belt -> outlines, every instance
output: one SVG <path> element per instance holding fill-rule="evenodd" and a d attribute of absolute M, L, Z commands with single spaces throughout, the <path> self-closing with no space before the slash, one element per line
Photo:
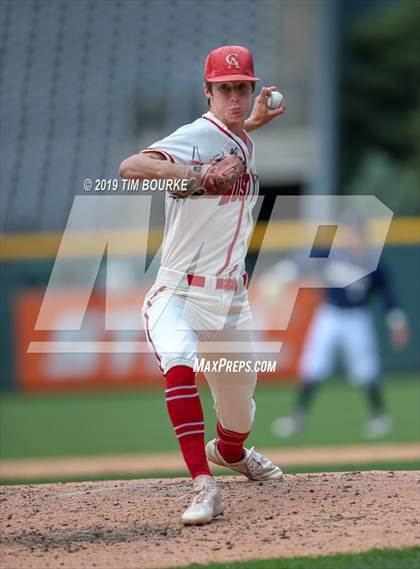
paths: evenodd
<path fill-rule="evenodd" d="M 248 276 L 246 272 L 244 272 L 241 277 L 216 277 L 216 289 L 232 290 L 236 290 L 241 278 L 242 278 L 244 286 L 246 287 L 248 282 Z M 206 277 L 198 275 L 190 274 L 186 274 L 188 285 L 195 286 L 203 288 L 206 286 Z"/>

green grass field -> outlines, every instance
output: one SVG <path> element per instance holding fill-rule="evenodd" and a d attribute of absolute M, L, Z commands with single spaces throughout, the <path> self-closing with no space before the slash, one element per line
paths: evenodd
<path fill-rule="evenodd" d="M 0 404 L 0 455 L 2 459 L 104 454 L 173 451 L 177 449 L 177 443 L 167 416 L 163 395 L 160 391 L 144 391 L 36 395 L 4 394 Z M 303 433 L 289 440 L 280 440 L 271 434 L 270 427 L 274 418 L 289 411 L 295 395 L 295 387 L 258 387 L 256 392 L 257 414 L 253 431 L 247 443 L 259 447 L 296 447 L 300 446 L 354 444 L 365 442 L 361 434 L 361 427 L 367 415 L 366 403 L 360 389 L 353 388 L 340 381 L 333 381 L 323 386 L 314 404 L 311 420 Z M 381 441 L 386 442 L 411 442 L 419 439 L 419 411 L 420 393 L 419 384 L 412 375 L 387 377 L 385 389 L 387 399 L 394 422 L 394 430 Z M 207 423 L 207 438 L 211 437 L 214 432 L 215 417 L 210 394 L 204 385 L 201 389 L 203 405 Z"/>
<path fill-rule="evenodd" d="M 146 391 L 30 395 L 4 394 L 0 404 L 0 455 L 2 459 L 168 451 L 175 451 L 178 447 L 167 415 L 162 392 Z M 295 387 L 259 386 L 256 393 L 257 416 L 249 443 L 259 447 L 297 447 L 321 445 L 367 444 L 360 432 L 367 415 L 367 407 L 361 391 L 340 381 L 332 381 L 322 388 L 313 408 L 313 414 L 306 430 L 298 436 L 288 440 L 279 440 L 271 434 L 270 427 L 275 417 L 288 413 L 295 397 Z M 398 550 L 374 550 L 359 554 L 343 554 L 330 556 L 261 560 L 205 565 L 206 569 L 416 569 L 420 566 L 420 547 Z M 413 375 L 387 377 L 385 393 L 394 422 L 394 429 L 382 442 L 413 442 L 419 439 L 419 414 L 420 388 Z M 382 469 L 393 470 L 419 468 L 417 462 L 389 462 L 385 463 L 290 467 L 285 473 Z M 204 386 L 200 389 L 208 427 L 207 439 L 214 433 L 214 412 L 209 391 Z M 167 477 L 186 473 L 149 473 L 146 477 Z M 139 478 L 134 474 L 116 478 Z M 0 480 L 4 484 L 17 483 L 12 480 Z M 110 479 L 106 476 L 88 479 Z M 193 565 L 183 569 L 191 569 L 198 565 Z"/>
<path fill-rule="evenodd" d="M 339 554 L 330 556 L 312 557 L 281 558 L 264 560 L 253 560 L 242 562 L 238 562 L 204 565 L 199 565 L 204 569 L 417 569 L 420 565 L 420 548 L 415 547 L 406 549 L 396 550 L 397 549 L 373 550 L 358 554 Z M 194 569 L 199 566 L 195 564 L 181 569 Z"/>

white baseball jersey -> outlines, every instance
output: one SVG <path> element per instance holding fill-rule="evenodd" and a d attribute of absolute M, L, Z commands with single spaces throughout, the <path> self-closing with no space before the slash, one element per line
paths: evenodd
<path fill-rule="evenodd" d="M 252 213 L 258 194 L 258 177 L 255 170 L 254 147 L 252 140 L 247 134 L 247 144 L 239 137 L 233 133 L 219 120 L 209 111 L 192 123 L 181 127 L 165 138 L 153 144 L 142 152 L 160 152 L 166 159 L 178 164 L 190 164 L 193 158 L 206 162 L 218 156 L 234 153 L 244 160 L 247 169 L 229 195 L 213 197 L 193 197 L 186 199 L 173 199 L 168 193 L 165 198 L 165 209 L 166 217 L 161 264 L 164 267 L 185 273 L 192 272 L 198 275 L 220 276 L 224 277 L 241 275 L 244 271 L 244 263 L 253 224 Z"/>

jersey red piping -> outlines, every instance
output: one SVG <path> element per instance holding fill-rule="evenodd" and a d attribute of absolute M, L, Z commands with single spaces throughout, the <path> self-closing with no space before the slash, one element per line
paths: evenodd
<path fill-rule="evenodd" d="M 230 261 L 234 245 L 237 239 L 242 219 L 245 201 L 245 199 L 241 199 L 241 205 L 237 223 L 235 230 L 234 236 L 228 248 L 227 255 L 224 263 L 221 269 L 218 270 L 216 274 L 217 276 L 221 274 L 221 273 L 228 265 Z"/>
<path fill-rule="evenodd" d="M 144 316 L 146 323 L 146 335 L 149 341 L 153 348 L 154 352 L 159 364 L 159 366 L 162 372 L 164 371 L 161 364 L 161 358 L 158 353 L 150 335 L 149 326 L 149 317 L 147 313 L 147 308 L 144 314 Z M 161 286 L 152 296 L 147 302 L 147 305 L 148 309 L 152 306 L 152 302 L 151 301 L 161 292 L 167 287 L 165 286 Z"/>
<path fill-rule="evenodd" d="M 226 130 L 211 119 L 208 117 L 204 116 L 200 118 L 202 118 L 208 121 L 214 125 L 222 132 L 236 143 L 239 147 L 240 148 L 244 158 L 245 164 L 246 165 L 247 165 L 247 161 L 246 154 L 241 144 Z"/>
<path fill-rule="evenodd" d="M 244 205 L 244 200 L 241 200 L 241 208 L 239 214 L 234 236 L 232 241 L 228 248 L 227 255 L 224 263 L 222 267 L 215 275 L 220 275 L 223 270 L 228 266 L 232 253 L 233 248 L 238 236 L 243 213 Z M 208 121 L 218 128 L 222 132 L 236 143 L 239 147 L 242 153 L 244 158 L 245 164 L 247 164 L 246 154 L 241 144 L 226 130 L 208 117 L 204 116 L 202 118 Z"/>

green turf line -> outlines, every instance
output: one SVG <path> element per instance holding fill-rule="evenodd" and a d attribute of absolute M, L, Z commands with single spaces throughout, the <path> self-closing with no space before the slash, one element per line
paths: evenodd
<path fill-rule="evenodd" d="M 152 391 L 138 391 L 117 392 L 38 394 L 3 394 L 0 403 L 0 455 L 2 459 L 78 456 L 176 451 L 179 447 L 167 414 L 163 395 L 160 390 Z M 319 397 L 314 401 L 313 412 L 305 430 L 297 436 L 285 440 L 276 438 L 270 430 L 273 420 L 290 412 L 296 393 L 296 388 L 291 386 L 258 386 L 255 395 L 257 406 L 256 419 L 247 444 L 259 448 L 297 448 L 311 446 L 358 444 L 370 444 L 362 436 L 361 431 L 368 412 L 367 404 L 361 389 L 351 387 L 338 380 L 329 382 L 320 387 Z M 389 443 L 414 442 L 419 439 L 419 412 L 420 388 L 414 374 L 396 374 L 387 378 L 385 392 L 394 424 L 392 432 L 380 441 Z M 200 387 L 206 420 L 206 438 L 214 437 L 215 413 L 208 388 Z"/>
<path fill-rule="evenodd" d="M 241 562 L 233 562 L 204 565 L 199 565 L 195 564 L 182 567 L 182 569 L 197 569 L 197 567 L 204 569 L 419 569 L 420 563 L 420 548 L 418 547 L 403 549 L 378 549 L 356 554 L 339 554 L 330 556 L 310 557 L 280 558 L 264 560 L 253 560 Z"/>
<path fill-rule="evenodd" d="M 0 485 L 16 485 L 50 483 L 77 482 L 114 480 L 128 480 L 169 478 L 188 477 L 187 471 L 167 472 L 158 472 L 138 473 L 107 475 L 81 476 L 54 478 L 32 478 L 21 480 L 0 478 Z M 341 465 L 309 466 L 291 467 L 283 470 L 285 474 L 313 473 L 322 472 L 348 472 L 376 470 L 388 471 L 409 470 L 420 470 L 420 465 L 418 461 L 412 461 L 408 462 L 395 462 Z M 226 469 L 212 469 L 216 475 L 231 476 L 239 476 Z"/>

